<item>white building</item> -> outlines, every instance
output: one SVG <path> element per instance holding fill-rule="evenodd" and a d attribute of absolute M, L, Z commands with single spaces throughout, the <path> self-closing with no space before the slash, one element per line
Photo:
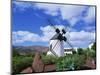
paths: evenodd
<path fill-rule="evenodd" d="M 65 56 L 67 54 L 73 54 L 73 49 L 71 48 L 64 48 L 64 52 Z M 77 52 L 77 47 L 74 47 L 74 51 Z"/>
<path fill-rule="evenodd" d="M 65 55 L 69 54 L 73 54 L 73 50 L 70 48 L 64 48 L 65 51 L 64 52 Z"/>
<path fill-rule="evenodd" d="M 88 49 L 91 49 L 94 43 L 90 43 L 88 47 L 90 48 Z"/>

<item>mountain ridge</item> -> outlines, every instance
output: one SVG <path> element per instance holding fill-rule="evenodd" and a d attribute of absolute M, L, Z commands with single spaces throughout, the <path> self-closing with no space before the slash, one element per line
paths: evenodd
<path fill-rule="evenodd" d="M 45 53 L 49 50 L 49 47 L 43 46 L 35 45 L 33 46 L 13 46 L 12 49 L 14 50 L 18 50 L 16 51 L 20 54 L 28 54 L 36 52 Z"/>

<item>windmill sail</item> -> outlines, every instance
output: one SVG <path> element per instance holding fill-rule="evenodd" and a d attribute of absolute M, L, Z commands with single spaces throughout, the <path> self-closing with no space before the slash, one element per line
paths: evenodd
<path fill-rule="evenodd" d="M 65 43 L 69 45 L 72 49 L 73 51 L 74 49 L 71 43 L 70 43 L 67 39 Z"/>
<path fill-rule="evenodd" d="M 46 20 L 50 23 L 51 27 L 53 27 L 55 29 L 56 33 L 60 33 L 60 30 L 59 29 L 55 27 L 49 19 Z"/>
<path fill-rule="evenodd" d="M 52 27 L 56 30 L 56 28 L 51 22 L 48 18 L 47 20 L 48 22 L 51 26 Z"/>

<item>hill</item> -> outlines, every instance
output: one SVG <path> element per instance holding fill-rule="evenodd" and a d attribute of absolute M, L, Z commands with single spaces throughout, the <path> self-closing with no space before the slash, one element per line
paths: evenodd
<path fill-rule="evenodd" d="M 45 53 L 50 49 L 48 47 L 42 46 L 13 46 L 12 50 L 14 51 L 15 50 L 20 54 L 22 55 L 35 53 L 36 52 Z"/>

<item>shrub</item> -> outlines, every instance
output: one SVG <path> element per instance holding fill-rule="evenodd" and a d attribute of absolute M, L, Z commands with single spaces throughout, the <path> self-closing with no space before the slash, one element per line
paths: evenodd
<path fill-rule="evenodd" d="M 57 61 L 56 65 L 56 69 L 57 71 L 70 70 L 76 70 L 81 68 L 81 65 L 82 67 L 85 63 L 85 57 L 82 55 L 75 54 L 73 55 L 67 56 L 59 58 Z"/>
<path fill-rule="evenodd" d="M 70 70 L 73 63 L 73 60 L 69 58 L 64 58 L 66 57 L 58 59 L 58 62 L 56 64 L 57 71 L 68 70 Z"/>
<path fill-rule="evenodd" d="M 52 64 L 56 62 L 57 58 L 57 57 L 49 55 L 44 56 L 46 55 L 42 55 L 42 59 L 45 64 Z"/>
<path fill-rule="evenodd" d="M 74 50 L 71 52 L 74 54 L 78 53 Z"/>
<path fill-rule="evenodd" d="M 96 42 L 94 42 L 93 46 L 90 48 L 95 51 L 96 51 Z"/>
<path fill-rule="evenodd" d="M 13 49 L 13 56 L 19 56 L 18 50 L 17 49 Z"/>
<path fill-rule="evenodd" d="M 17 57 L 13 57 L 13 64 L 12 69 L 13 67 L 13 73 L 16 74 L 14 73 L 19 73 L 24 69 L 30 66 L 31 66 L 33 60 L 32 59 L 34 58 L 30 57 L 20 56 L 15 56 Z"/>
<path fill-rule="evenodd" d="M 87 48 L 85 51 L 85 55 L 87 56 L 87 60 L 89 58 L 91 58 L 95 60 L 96 60 L 96 51 L 92 49 Z"/>
<path fill-rule="evenodd" d="M 79 55 L 83 54 L 84 52 L 82 48 L 78 48 L 77 51 Z"/>

